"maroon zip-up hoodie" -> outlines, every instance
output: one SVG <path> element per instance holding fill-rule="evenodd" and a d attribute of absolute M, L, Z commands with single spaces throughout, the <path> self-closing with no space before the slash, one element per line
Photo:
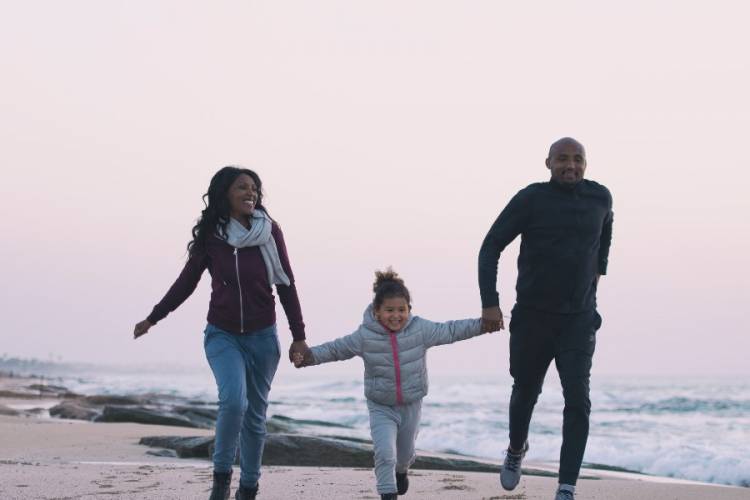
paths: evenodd
<path fill-rule="evenodd" d="M 207 238 L 205 253 L 191 256 L 177 279 L 146 319 L 154 325 L 183 303 L 194 291 L 205 269 L 209 270 L 212 280 L 212 289 L 207 320 L 211 324 L 232 333 L 249 333 L 270 326 L 276 322 L 275 303 L 266 268 L 259 247 L 249 247 L 236 249 L 217 236 Z M 287 317 L 294 340 L 305 340 L 304 324 L 298 296 L 282 233 L 275 221 L 272 225 L 272 236 L 275 240 L 282 266 L 290 281 L 290 286 L 276 285 L 277 292 Z"/>

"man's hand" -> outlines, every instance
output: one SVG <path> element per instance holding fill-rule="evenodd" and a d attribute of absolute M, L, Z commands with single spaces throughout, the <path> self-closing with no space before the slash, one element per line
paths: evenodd
<path fill-rule="evenodd" d="M 483 308 L 481 319 L 481 330 L 483 333 L 496 331 L 504 329 L 504 325 L 502 312 L 499 306 L 492 306 L 494 307 Z"/>
<path fill-rule="evenodd" d="M 295 363 L 295 354 L 301 354 L 304 358 L 306 352 L 310 350 L 306 343 L 303 339 L 299 341 L 295 341 L 291 343 L 289 350 L 289 358 L 290 362 Z"/>

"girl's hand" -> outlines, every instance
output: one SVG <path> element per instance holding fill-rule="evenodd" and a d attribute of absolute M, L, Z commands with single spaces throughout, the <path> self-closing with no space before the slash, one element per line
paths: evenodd
<path fill-rule="evenodd" d="M 308 347 L 304 353 L 295 352 L 293 356 L 293 363 L 296 368 L 300 368 L 313 365 L 315 363 L 311 348 L 310 350 Z"/>
<path fill-rule="evenodd" d="M 135 325 L 134 332 L 134 339 L 136 339 L 148 332 L 148 330 L 154 325 L 147 320 L 143 320 Z"/>
<path fill-rule="evenodd" d="M 304 360 L 304 356 L 302 353 L 296 352 L 294 353 L 293 354 L 293 362 L 295 367 L 300 369 L 303 365 Z"/>
<path fill-rule="evenodd" d="M 294 355 L 297 353 L 301 354 L 304 356 L 306 352 L 309 348 L 304 340 L 298 341 L 293 341 L 289 349 L 289 358 L 290 362 L 294 362 Z"/>

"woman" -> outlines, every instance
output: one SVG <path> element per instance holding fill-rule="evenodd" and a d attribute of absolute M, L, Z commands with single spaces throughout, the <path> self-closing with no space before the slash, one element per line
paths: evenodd
<path fill-rule="evenodd" d="M 216 380 L 219 396 L 219 408 L 216 426 L 213 484 L 210 500 L 225 500 L 229 499 L 232 470 L 239 435 L 240 441 L 240 485 L 234 498 L 241 500 L 256 498 L 262 453 L 265 439 L 265 424 L 269 390 L 280 358 L 280 348 L 276 332 L 275 305 L 271 285 L 275 285 L 290 326 L 294 340 L 289 351 L 290 362 L 295 354 L 307 352 L 302 314 L 281 230 L 262 205 L 262 184 L 257 174 L 251 170 L 229 166 L 221 169 L 213 176 L 208 191 L 203 198 L 206 206 L 192 231 L 193 239 L 188 245 L 188 261 L 176 281 L 148 317 L 135 326 L 134 337 L 138 338 L 185 301 L 195 289 L 204 270 L 208 269 L 212 279 L 212 290 L 204 338 L 206 356 Z"/>

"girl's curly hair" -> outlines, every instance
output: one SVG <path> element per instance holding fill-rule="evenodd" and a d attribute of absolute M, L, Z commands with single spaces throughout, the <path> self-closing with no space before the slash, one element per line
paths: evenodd
<path fill-rule="evenodd" d="M 379 309 L 385 299 L 400 297 L 404 298 L 411 308 L 411 301 L 410 294 L 402 279 L 399 276 L 390 266 L 384 271 L 376 271 L 375 274 L 376 279 L 373 285 L 374 296 L 373 305 L 375 309 Z"/>

